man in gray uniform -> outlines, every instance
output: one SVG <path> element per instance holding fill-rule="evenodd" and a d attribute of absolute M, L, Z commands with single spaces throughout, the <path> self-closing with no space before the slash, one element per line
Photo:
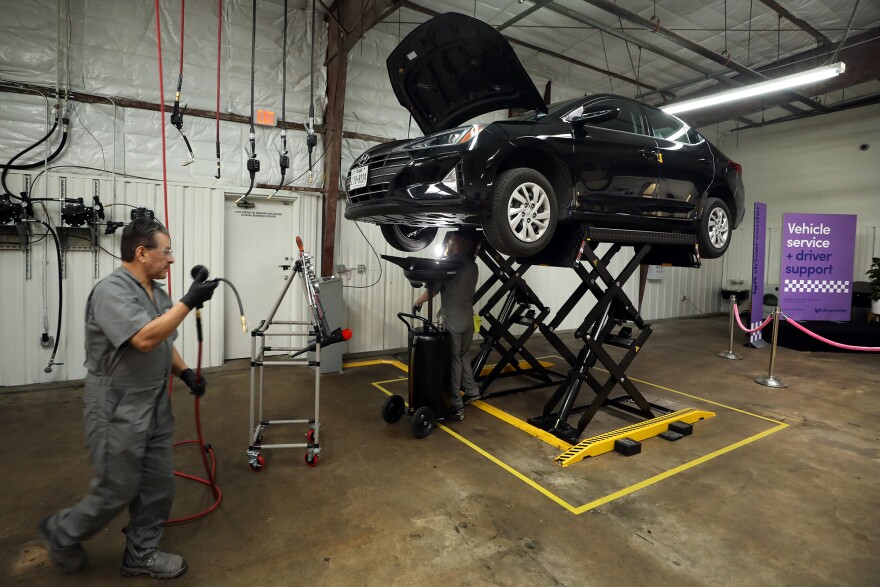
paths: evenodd
<path fill-rule="evenodd" d="M 174 422 L 168 390 L 169 373 L 176 375 L 199 397 L 205 392 L 205 378 L 198 379 L 173 347 L 177 327 L 192 309 L 210 299 L 218 282 L 194 282 L 185 296 L 175 305 L 156 279 L 164 279 L 173 260 L 168 231 L 156 220 L 137 219 L 124 229 L 121 242 L 122 265 L 93 288 L 86 305 L 86 377 L 83 401 L 86 444 L 95 475 L 88 494 L 77 504 L 43 520 L 39 526 L 53 563 L 66 572 L 78 571 L 86 565 L 86 554 L 81 543 L 105 527 L 127 505 L 131 518 L 125 530 L 126 546 L 120 573 L 127 576 L 145 574 L 164 579 L 181 576 L 188 565 L 182 557 L 157 550 L 164 522 L 169 518 L 174 492 L 172 441 Z"/>
<path fill-rule="evenodd" d="M 478 279 L 478 269 L 474 260 L 477 246 L 477 241 L 475 236 L 461 232 L 452 233 L 448 243 L 446 253 L 447 259 L 460 261 L 460 265 L 454 277 L 442 283 L 439 290 L 432 288 L 434 295 L 441 293 L 441 308 L 438 313 L 451 336 L 452 419 L 464 420 L 463 405 L 480 398 L 480 389 L 474 380 L 472 370 L 467 357 L 474 333 L 473 310 L 473 297 Z M 429 294 L 427 290 L 414 302 L 417 309 L 428 300 Z M 460 395 L 463 390 L 464 398 Z"/>

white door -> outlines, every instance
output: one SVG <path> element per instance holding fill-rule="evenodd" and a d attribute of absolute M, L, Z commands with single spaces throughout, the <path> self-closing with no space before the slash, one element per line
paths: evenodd
<path fill-rule="evenodd" d="M 290 272 L 281 267 L 294 264 L 295 236 L 293 232 L 293 200 L 274 199 L 257 199 L 253 208 L 236 207 L 234 198 L 225 201 L 225 260 L 224 277 L 234 283 L 240 294 L 247 319 L 248 333 L 242 333 L 239 310 L 234 294 L 226 294 L 224 311 L 225 327 L 224 359 L 249 358 L 251 353 L 251 332 L 271 311 L 283 289 Z M 273 319 L 278 320 L 302 319 L 293 317 L 291 309 L 295 301 L 302 297 L 300 284 L 294 282 Z M 272 338 L 266 345 L 289 346 L 287 338 Z"/>

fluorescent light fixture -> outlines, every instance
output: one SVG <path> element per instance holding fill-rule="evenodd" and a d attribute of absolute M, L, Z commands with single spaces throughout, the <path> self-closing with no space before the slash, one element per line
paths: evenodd
<path fill-rule="evenodd" d="M 741 88 L 726 91 L 702 98 L 695 99 L 660 107 L 660 109 L 669 114 L 677 114 L 683 112 L 748 98 L 798 86 L 813 83 L 837 76 L 845 71 L 845 62 L 839 62 L 831 65 L 824 66 L 804 72 L 762 82 Z"/>

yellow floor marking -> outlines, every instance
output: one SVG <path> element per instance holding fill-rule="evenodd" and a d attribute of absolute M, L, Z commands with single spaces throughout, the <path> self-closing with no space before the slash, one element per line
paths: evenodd
<path fill-rule="evenodd" d="M 380 359 L 376 360 L 359 361 L 343 363 L 342 367 L 344 368 L 377 365 L 392 365 L 403 371 L 408 373 L 408 366 L 400 361 L 388 359 Z"/>
<path fill-rule="evenodd" d="M 693 460 L 640 482 L 578 507 L 572 511 L 576 514 L 580 514 L 627 495 L 705 462 L 777 432 L 790 426 L 784 423 L 777 426 Z"/>
<path fill-rule="evenodd" d="M 661 386 L 634 379 L 633 380 L 703 401 L 738 412 L 776 423 L 777 426 L 729 445 L 664 472 L 587 503 L 580 506 L 574 506 L 512 467 L 452 430 L 439 422 L 437 427 L 508 472 L 549 499 L 576 515 L 581 514 L 642 489 L 715 458 L 773 434 L 789 426 L 789 425 L 755 414 Z M 354 367 L 379 364 L 392 365 L 407 372 L 406 365 L 398 361 L 390 360 L 377 360 L 347 363 L 342 367 Z M 405 377 L 371 384 L 387 395 L 395 395 L 390 391 L 384 388 L 381 384 L 408 380 Z M 492 407 L 478 400 L 472 405 L 481 404 L 480 408 L 488 412 L 487 407 Z"/>

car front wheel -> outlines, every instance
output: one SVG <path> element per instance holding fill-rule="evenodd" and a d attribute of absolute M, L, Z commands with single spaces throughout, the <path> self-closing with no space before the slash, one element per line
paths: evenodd
<path fill-rule="evenodd" d="M 534 255 L 541 251 L 551 239 L 556 227 L 558 215 L 555 193 L 549 181 L 537 171 L 527 168 L 513 168 L 500 173 L 495 179 L 492 191 L 491 210 L 489 217 L 483 221 L 483 229 L 489 241 L 500 253 L 516 257 L 526 257 Z"/>
<path fill-rule="evenodd" d="M 438 229 L 435 227 L 422 228 L 399 224 L 393 225 L 381 225 L 380 229 L 387 242 L 394 248 L 400 251 L 407 252 L 414 252 L 419 251 L 427 247 L 434 240 Z"/>
<path fill-rule="evenodd" d="M 718 198 L 710 197 L 703 204 L 699 226 L 698 241 L 701 256 L 710 259 L 718 258 L 724 254 L 730 244 L 732 228 L 730 211 L 725 203 Z"/>

